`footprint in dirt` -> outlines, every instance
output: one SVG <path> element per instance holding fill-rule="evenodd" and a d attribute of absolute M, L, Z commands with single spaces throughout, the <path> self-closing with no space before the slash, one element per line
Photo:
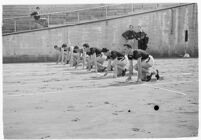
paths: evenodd
<path fill-rule="evenodd" d="M 78 118 L 76 118 L 70 121 L 77 122 L 81 120 Z"/>
<path fill-rule="evenodd" d="M 50 138 L 49 134 L 48 136 L 41 137 L 41 139 Z"/>
<path fill-rule="evenodd" d="M 154 103 L 147 103 L 147 105 L 157 105 Z"/>
<path fill-rule="evenodd" d="M 139 128 L 132 128 L 132 131 L 139 132 L 147 133 L 151 133 L 152 132 L 148 132 L 143 129 L 140 130 Z"/>
<path fill-rule="evenodd" d="M 75 111 L 75 107 L 73 106 L 69 106 L 68 105 L 67 110 L 66 110 L 63 112 L 70 111 Z"/>
<path fill-rule="evenodd" d="M 137 128 L 132 128 L 132 131 L 139 132 L 141 130 Z"/>
<path fill-rule="evenodd" d="M 114 115 L 118 115 L 118 113 L 111 113 Z"/>
<path fill-rule="evenodd" d="M 86 105 L 86 107 L 91 108 L 95 106 L 92 105 Z"/>
<path fill-rule="evenodd" d="M 43 107 L 38 106 L 34 108 L 38 110 L 43 109 Z"/>
<path fill-rule="evenodd" d="M 115 111 L 116 113 L 119 112 L 125 112 L 122 110 L 119 110 Z"/>
<path fill-rule="evenodd" d="M 105 101 L 104 104 L 111 104 L 107 101 Z"/>

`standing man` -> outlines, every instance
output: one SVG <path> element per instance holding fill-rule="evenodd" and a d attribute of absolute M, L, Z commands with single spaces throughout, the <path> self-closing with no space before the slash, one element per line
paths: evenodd
<path fill-rule="evenodd" d="M 141 26 L 139 24 L 138 28 L 138 32 L 136 33 L 137 37 L 136 38 L 138 41 L 138 49 L 145 50 L 147 49 L 147 46 L 149 39 L 147 36 L 147 34 L 143 31 Z"/>
<path fill-rule="evenodd" d="M 133 43 L 134 39 L 137 39 L 137 35 L 133 28 L 133 25 L 129 25 L 129 29 L 122 34 L 123 38 L 126 40 L 126 44 L 131 44 L 129 45 L 133 46 L 134 42 Z"/>

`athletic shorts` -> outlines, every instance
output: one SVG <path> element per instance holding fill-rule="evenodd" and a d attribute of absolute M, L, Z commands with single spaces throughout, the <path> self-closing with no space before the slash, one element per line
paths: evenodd
<path fill-rule="evenodd" d="M 106 59 L 100 56 L 96 58 L 97 62 L 101 64 L 103 64 Z"/>
<path fill-rule="evenodd" d="M 149 55 L 149 57 L 141 62 L 141 65 L 142 67 L 147 69 L 154 66 L 154 60 L 153 56 Z M 137 69 L 138 65 L 137 67 L 137 62 L 134 66 L 134 69 Z"/>
<path fill-rule="evenodd" d="M 127 63 L 127 59 L 123 58 L 125 59 L 119 60 L 117 61 L 117 65 L 119 65 L 121 67 L 125 68 L 125 66 L 126 66 L 128 62 Z M 111 64 L 114 68 L 114 60 L 113 63 Z"/>

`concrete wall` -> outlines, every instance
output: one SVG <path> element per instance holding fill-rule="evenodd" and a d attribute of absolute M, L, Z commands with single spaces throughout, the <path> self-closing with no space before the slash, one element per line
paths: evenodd
<path fill-rule="evenodd" d="M 56 53 L 53 47 L 56 44 L 60 46 L 64 43 L 67 43 L 73 45 L 82 44 L 88 42 L 90 46 L 102 48 L 102 47 L 106 47 L 117 50 L 120 50 L 125 42 L 121 35 L 128 27 L 131 24 L 135 26 L 141 24 L 144 30 L 148 35 L 150 39 L 148 45 L 148 50 L 153 56 L 158 57 L 171 57 L 183 55 L 185 46 L 187 46 L 187 51 L 191 56 L 196 57 L 198 56 L 198 37 L 197 4 L 187 6 L 154 12 L 144 14 L 134 15 L 113 19 L 70 26 L 38 31 L 17 34 L 7 35 L 3 36 L 3 62 L 34 61 L 51 61 L 55 59 L 55 55 Z M 185 43 L 185 30 L 188 30 L 188 42 Z M 132 44 L 137 48 L 137 40 Z"/>

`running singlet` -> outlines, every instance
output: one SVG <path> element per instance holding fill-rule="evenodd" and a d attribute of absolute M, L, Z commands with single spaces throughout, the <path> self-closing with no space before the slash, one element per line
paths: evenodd
<path fill-rule="evenodd" d="M 136 60 L 141 57 L 142 59 L 142 61 L 150 57 L 149 56 L 149 55 L 146 51 L 139 49 L 135 50 L 134 50 L 132 55 L 128 55 L 128 58 L 129 60 L 134 59 Z"/>
<path fill-rule="evenodd" d="M 111 51 L 109 56 L 107 56 L 107 59 L 112 59 L 113 60 L 117 58 L 117 60 L 120 60 L 125 58 L 124 54 L 121 53 L 116 51 Z"/>
<path fill-rule="evenodd" d="M 75 49 L 74 48 L 73 53 L 83 53 L 83 49 Z"/>
<path fill-rule="evenodd" d="M 95 52 L 97 57 L 101 55 L 101 50 L 97 48 L 93 47 L 91 48 L 90 49 L 86 54 L 89 55 L 89 56 L 94 54 Z"/>

